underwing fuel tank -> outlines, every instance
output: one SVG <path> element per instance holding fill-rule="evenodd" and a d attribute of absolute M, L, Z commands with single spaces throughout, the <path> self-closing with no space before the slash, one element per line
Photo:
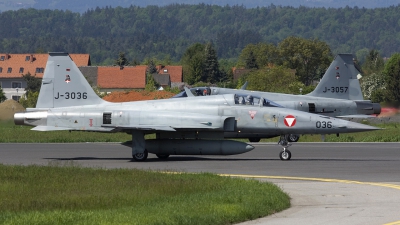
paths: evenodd
<path fill-rule="evenodd" d="M 228 155 L 241 154 L 253 150 L 254 146 L 247 144 L 247 143 L 229 140 L 206 140 L 184 139 L 154 139 L 150 140 L 146 140 L 146 148 L 149 153 L 165 155 Z"/>

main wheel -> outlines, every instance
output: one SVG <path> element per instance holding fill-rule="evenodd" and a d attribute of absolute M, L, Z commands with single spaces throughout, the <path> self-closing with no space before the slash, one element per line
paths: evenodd
<path fill-rule="evenodd" d="M 261 138 L 253 137 L 254 138 L 249 138 L 249 141 L 252 142 L 260 142 Z"/>
<path fill-rule="evenodd" d="M 156 156 L 160 159 L 167 159 L 170 155 L 156 154 Z"/>
<path fill-rule="evenodd" d="M 297 142 L 299 139 L 299 135 L 294 134 L 290 134 L 289 137 L 289 141 L 292 142 Z"/>
<path fill-rule="evenodd" d="M 148 155 L 148 151 L 146 150 L 142 153 L 138 153 L 132 156 L 135 161 L 145 161 L 147 159 Z"/>
<path fill-rule="evenodd" d="M 280 159 L 283 160 L 290 160 L 291 156 L 291 152 L 288 150 L 284 150 L 286 151 L 281 151 L 280 154 Z"/>

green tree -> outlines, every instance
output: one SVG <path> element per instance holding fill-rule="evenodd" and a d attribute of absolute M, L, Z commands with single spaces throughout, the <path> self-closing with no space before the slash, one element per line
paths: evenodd
<path fill-rule="evenodd" d="M 211 83 L 222 82 L 221 78 L 221 74 L 219 68 L 219 64 L 216 52 L 212 44 L 210 42 L 205 45 L 204 54 L 204 68 L 202 80 Z"/>
<path fill-rule="evenodd" d="M 155 80 L 153 76 L 153 75 L 148 73 L 146 77 L 146 81 L 145 90 L 148 91 L 154 91 L 158 89 L 159 85 Z"/>
<path fill-rule="evenodd" d="M 369 52 L 368 48 L 365 48 L 361 49 L 357 51 L 356 52 L 356 57 L 358 62 L 362 65 L 364 64 L 366 58 L 369 53 Z"/>
<path fill-rule="evenodd" d="M 295 78 L 295 76 L 291 70 L 286 68 L 282 66 L 278 66 L 271 68 L 266 68 L 252 71 L 248 74 L 246 78 L 248 82 L 248 89 L 251 90 L 271 92 L 275 92 L 293 94 L 299 94 L 299 87 L 304 88 L 304 85 Z"/>
<path fill-rule="evenodd" d="M 34 108 L 36 105 L 41 85 L 41 79 L 36 77 L 36 75 L 32 76 L 29 72 L 27 74 L 23 75 L 22 76 L 25 81 L 26 81 L 27 85 L 25 89 L 26 92 L 24 96 L 21 97 L 19 101 L 21 105 L 22 105 L 26 108 Z"/>
<path fill-rule="evenodd" d="M 365 58 L 365 61 L 362 68 L 363 68 L 363 70 L 366 74 L 379 73 L 383 70 L 384 66 L 384 61 L 382 57 L 380 55 L 378 51 L 373 49 L 374 50 L 370 50 L 368 54 Z"/>
<path fill-rule="evenodd" d="M 25 108 L 35 108 L 36 106 L 39 94 L 39 92 L 30 92 L 29 97 L 26 94 L 20 98 L 19 103 Z"/>
<path fill-rule="evenodd" d="M 202 81 L 202 79 L 204 71 L 204 60 L 205 62 L 204 55 L 204 45 L 199 43 L 195 43 L 187 48 L 181 60 L 183 68 L 184 79 L 187 83 L 191 85 L 198 82 Z"/>
<path fill-rule="evenodd" d="M 129 64 L 133 66 L 140 65 L 140 63 L 135 57 L 132 62 L 132 63 Z"/>
<path fill-rule="evenodd" d="M 332 59 L 331 51 L 328 45 L 324 42 L 317 39 L 309 39 L 309 40 L 298 37 L 291 36 L 279 43 L 278 47 L 282 61 L 283 65 L 288 68 L 294 69 L 296 70 L 296 74 L 301 82 L 302 82 L 306 85 L 310 85 L 313 81 L 319 78 L 323 74 L 330 64 Z"/>
<path fill-rule="evenodd" d="M 27 85 L 26 89 L 25 87 L 26 94 L 29 98 L 29 94 L 32 92 L 39 92 L 41 85 L 41 79 L 36 77 L 36 75 L 32 76 L 29 72 L 27 74 L 23 75 L 22 76 L 25 81 L 26 81 Z"/>
<path fill-rule="evenodd" d="M 373 73 L 366 76 L 365 76 L 361 79 L 360 80 L 361 89 L 365 99 L 369 99 L 374 101 L 375 102 L 381 102 L 383 99 L 383 97 L 379 97 L 385 92 L 386 88 L 385 79 L 383 74 L 381 73 Z"/>
<path fill-rule="evenodd" d="M 0 103 L 6 100 L 7 100 L 7 99 L 4 92 L 3 91 L 3 90 L 0 86 Z"/>
<path fill-rule="evenodd" d="M 248 69 L 257 69 L 259 68 L 257 64 L 255 56 L 253 52 L 254 51 L 250 51 L 250 52 L 247 58 L 245 58 L 245 68 Z"/>
<path fill-rule="evenodd" d="M 125 53 L 123 52 L 119 52 L 118 59 L 115 60 L 115 64 L 121 67 L 129 65 L 128 61 L 125 56 Z"/>
<path fill-rule="evenodd" d="M 153 60 L 154 59 L 150 59 L 148 64 L 147 71 L 148 74 L 152 74 L 157 73 L 157 69 L 155 64 Z"/>
<path fill-rule="evenodd" d="M 386 99 L 390 102 L 395 103 L 399 103 L 400 101 L 400 53 L 394 53 L 387 62 L 384 67 L 383 73 L 385 77 L 386 87 Z"/>

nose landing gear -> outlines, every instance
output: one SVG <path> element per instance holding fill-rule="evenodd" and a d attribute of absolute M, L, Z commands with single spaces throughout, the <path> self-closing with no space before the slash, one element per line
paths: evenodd
<path fill-rule="evenodd" d="M 278 144 L 282 146 L 283 148 L 279 155 L 281 160 L 286 161 L 291 159 L 291 152 L 287 149 L 292 145 L 289 141 L 290 139 L 290 134 L 286 135 L 281 135 Z"/>

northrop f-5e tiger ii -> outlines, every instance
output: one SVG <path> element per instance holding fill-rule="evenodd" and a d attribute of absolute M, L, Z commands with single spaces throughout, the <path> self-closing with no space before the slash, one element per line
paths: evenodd
<path fill-rule="evenodd" d="M 39 131 L 56 131 L 60 130 L 79 131 L 112 132 L 125 132 L 132 135 L 132 156 L 135 161 L 145 161 L 149 153 L 156 154 L 158 158 L 164 159 L 172 155 L 224 155 L 239 154 L 251 151 L 255 147 L 246 143 L 230 140 L 224 140 L 224 132 L 243 132 L 293 134 L 330 134 L 369 131 L 379 129 L 374 127 L 326 116 L 263 104 L 253 105 L 241 105 L 234 94 L 217 95 L 200 98 L 181 98 L 115 103 L 105 101 L 98 97 L 75 64 L 67 53 L 50 53 L 48 58 L 36 108 L 28 108 L 26 112 L 16 113 L 14 116 L 15 124 L 35 126 L 32 130 Z M 283 160 L 290 160 L 291 154 L 285 145 L 279 156 Z M 156 133 L 156 139 L 146 140 L 145 134 Z"/>
<path fill-rule="evenodd" d="M 380 103 L 373 103 L 369 100 L 364 100 L 361 90 L 359 79 L 361 77 L 360 72 L 354 64 L 352 54 L 338 54 L 329 67 L 314 91 L 305 95 L 298 95 L 277 93 L 256 91 L 245 90 L 247 83 L 240 89 L 234 89 L 214 87 L 200 87 L 190 88 L 191 93 L 184 91 L 173 97 L 179 97 L 212 95 L 235 94 L 239 97 L 239 101 L 243 104 L 253 104 L 261 98 L 270 100 L 283 107 L 321 115 L 342 118 L 365 118 L 380 114 L 381 108 Z M 244 133 L 226 132 L 225 138 L 248 138 L 252 142 L 258 142 L 262 138 L 268 138 L 281 135 L 277 133 L 273 136 L 269 133 Z M 299 134 L 292 134 L 287 136 L 288 141 L 295 142 L 299 139 Z"/>

